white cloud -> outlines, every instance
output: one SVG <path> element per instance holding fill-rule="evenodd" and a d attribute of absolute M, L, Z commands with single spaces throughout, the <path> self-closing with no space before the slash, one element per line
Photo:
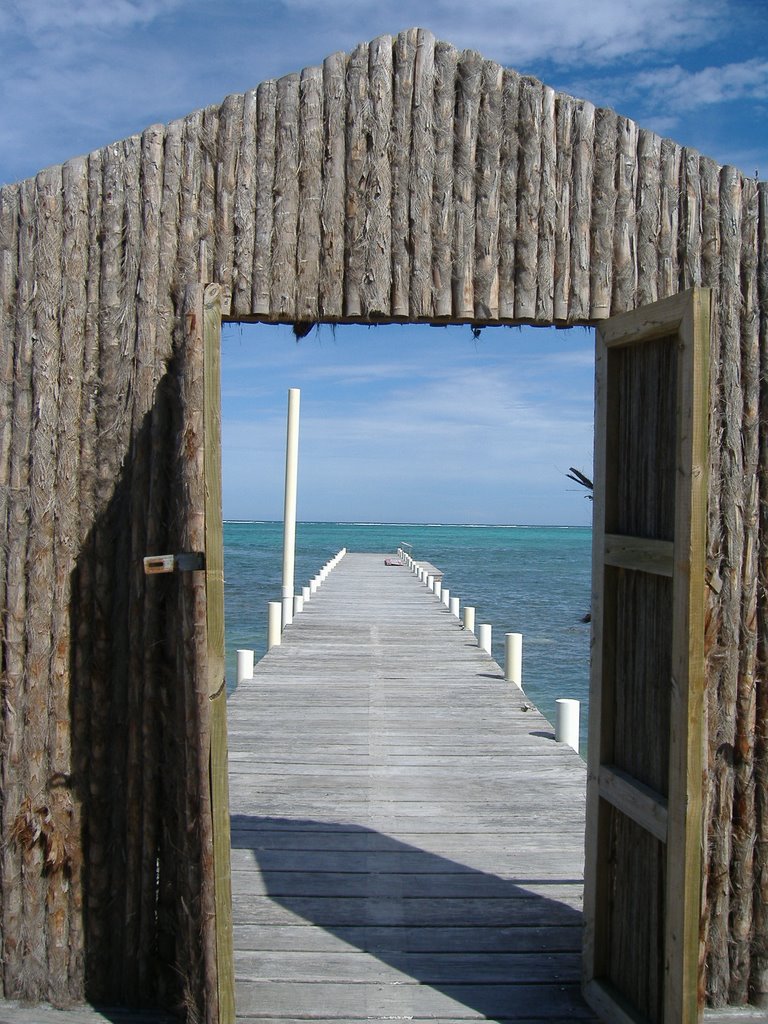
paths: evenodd
<path fill-rule="evenodd" d="M 158 18 L 182 7 L 184 0 L 31 0 L 0 4 L 0 30 L 7 33 L 12 31 L 28 33 L 31 42 L 42 43 L 50 34 L 74 36 L 83 32 L 95 31 L 113 34 L 133 27 L 146 25 Z"/>
<path fill-rule="evenodd" d="M 602 64 L 633 56 L 666 53 L 698 46 L 716 37 L 728 4 L 712 0 L 682 0 L 671 6 L 667 0 L 635 0 L 629 4 L 610 0 L 594 0 L 588 5 L 579 0 L 553 0 L 543 5 L 524 0 L 487 0 L 468 9 L 465 0 L 411 0 L 407 11 L 410 25 L 420 25 L 459 47 L 478 49 L 487 57 L 515 64 L 537 61 L 576 65 L 584 59 Z M 350 4 L 349 0 L 284 0 L 283 6 L 308 18 L 336 19 L 345 37 L 365 30 L 365 25 L 389 26 L 375 31 L 395 31 L 402 26 L 402 4 L 363 0 Z"/>
<path fill-rule="evenodd" d="M 689 71 L 679 65 L 642 72 L 633 78 L 633 90 L 638 93 L 646 92 L 658 103 L 662 103 L 677 111 L 689 111 L 714 104 L 744 100 L 768 100 L 768 61 L 754 58 L 743 62 L 708 67 L 695 71 Z"/>

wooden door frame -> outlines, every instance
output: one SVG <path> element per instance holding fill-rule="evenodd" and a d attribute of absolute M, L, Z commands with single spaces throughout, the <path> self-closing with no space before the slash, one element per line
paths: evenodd
<path fill-rule="evenodd" d="M 712 291 L 696 288 L 645 307 L 610 319 L 596 327 L 596 382 L 593 553 L 593 648 L 591 673 L 585 883 L 584 993 L 588 1001 L 606 1021 L 635 1022 L 637 1017 L 605 979 L 607 959 L 608 857 L 606 834 L 611 806 L 619 809 L 666 844 L 665 931 L 663 1017 L 665 1024 L 693 1024 L 701 1019 L 699 997 L 700 922 L 704 851 L 702 812 L 705 762 L 703 751 L 705 671 L 704 652 L 709 386 L 709 347 L 712 311 Z M 604 728 L 606 708 L 603 699 L 603 637 L 611 634 L 613 609 L 603 606 L 603 577 L 606 564 L 673 576 L 673 637 L 671 682 L 669 788 L 667 801 L 610 766 L 613 741 Z M 627 346 L 674 335 L 678 344 L 675 528 L 674 544 L 605 535 L 605 470 L 609 454 L 607 373 L 608 351 L 614 347 Z"/>
<path fill-rule="evenodd" d="M 218 1006 L 218 1024 L 235 1024 L 235 1001 L 231 876 L 231 849 L 229 804 L 224 613 L 224 573 L 222 505 L 221 390 L 221 329 L 223 308 L 229 309 L 226 297 L 220 284 L 206 284 L 203 296 L 205 536 L 206 615 L 208 644 L 208 690 L 210 703 L 210 752 L 209 765 L 213 838 L 213 855 Z"/>

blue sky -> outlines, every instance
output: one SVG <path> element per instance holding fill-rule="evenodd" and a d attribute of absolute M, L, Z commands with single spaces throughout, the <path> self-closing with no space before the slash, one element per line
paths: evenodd
<path fill-rule="evenodd" d="M 550 0 L 546 5 L 525 0 L 413 0 L 407 5 L 383 0 L 133 0 L 0 0 L 0 183 L 24 178 L 45 167 L 253 87 L 261 81 L 320 62 L 329 53 L 418 24 L 460 48 L 469 48 L 577 96 L 614 108 L 647 127 L 764 180 L 768 175 L 768 25 L 765 0 Z M 572 464 L 588 470 L 591 456 L 592 340 L 590 332 L 487 329 L 475 340 L 468 328 L 326 328 L 297 344 L 287 329 L 232 326 L 224 336 L 224 512 L 230 518 L 280 518 L 286 388 L 303 389 L 299 513 L 303 519 L 561 523 L 588 523 L 591 503 L 563 475 Z"/>

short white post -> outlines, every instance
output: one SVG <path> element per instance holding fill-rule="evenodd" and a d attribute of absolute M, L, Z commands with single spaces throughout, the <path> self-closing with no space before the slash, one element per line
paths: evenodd
<path fill-rule="evenodd" d="M 555 736 L 556 741 L 567 744 L 577 752 L 579 751 L 579 729 L 580 703 L 577 699 L 559 698 L 556 702 L 556 713 Z"/>
<path fill-rule="evenodd" d="M 310 581 L 310 593 L 311 595 L 316 593 L 319 585 L 317 578 L 317 576 Z"/>
<path fill-rule="evenodd" d="M 283 605 L 282 601 L 273 601 L 268 603 L 268 639 L 267 644 L 268 649 L 281 644 L 282 616 Z"/>
<path fill-rule="evenodd" d="M 450 610 L 451 614 L 458 618 L 460 613 L 460 598 L 455 596 L 451 596 L 450 601 Z"/>
<path fill-rule="evenodd" d="M 254 651 L 245 649 L 237 649 L 237 682 L 238 686 L 243 680 L 253 678 L 254 666 Z"/>
<path fill-rule="evenodd" d="M 478 626 L 478 646 L 490 655 L 492 647 L 492 624 L 484 623 Z"/>
<path fill-rule="evenodd" d="M 465 605 L 463 609 L 463 628 L 469 632 L 474 633 L 475 627 L 475 607 Z"/>
<path fill-rule="evenodd" d="M 426 585 L 430 591 L 434 592 L 435 584 L 435 580 L 433 575 L 427 575 Z"/>
<path fill-rule="evenodd" d="M 282 625 L 291 624 L 293 613 L 296 527 L 299 427 L 300 389 L 290 388 L 288 392 L 288 410 L 286 452 L 284 510 L 283 557 L 282 582 Z"/>
<path fill-rule="evenodd" d="M 442 590 L 442 581 L 436 579 L 434 585 L 434 590 L 435 596 L 439 599 L 441 598 Z"/>
<path fill-rule="evenodd" d="M 297 593 L 294 597 L 293 606 L 294 616 L 299 614 L 303 612 L 304 600 L 303 596 Z"/>
<path fill-rule="evenodd" d="M 311 596 L 310 586 L 302 586 L 302 596 L 305 603 L 309 601 Z"/>
<path fill-rule="evenodd" d="M 450 605 L 450 588 L 443 588 L 441 592 L 441 596 L 443 605 L 448 608 Z"/>
<path fill-rule="evenodd" d="M 522 633 L 511 632 L 505 634 L 505 680 L 514 683 L 522 690 Z"/>

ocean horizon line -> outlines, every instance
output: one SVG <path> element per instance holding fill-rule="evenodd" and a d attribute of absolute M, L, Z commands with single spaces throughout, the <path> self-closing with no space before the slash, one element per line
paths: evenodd
<path fill-rule="evenodd" d="M 592 530 L 591 524 L 543 524 L 515 523 L 511 524 L 497 523 L 486 524 L 472 523 L 403 522 L 319 520 L 297 520 L 297 525 L 349 526 L 358 527 L 446 528 L 457 529 L 525 529 Z M 256 519 L 224 518 L 222 523 L 237 525 L 282 525 L 283 519 Z"/>

